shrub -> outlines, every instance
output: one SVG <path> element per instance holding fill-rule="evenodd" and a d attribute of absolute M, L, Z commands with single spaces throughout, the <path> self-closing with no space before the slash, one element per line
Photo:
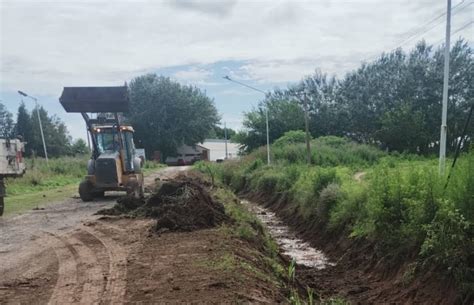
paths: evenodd
<path fill-rule="evenodd" d="M 304 131 L 300 130 L 292 130 L 286 132 L 279 138 L 274 142 L 273 146 L 277 147 L 277 146 L 281 147 L 282 146 L 292 145 L 298 143 L 305 143 L 306 139 L 306 135 Z"/>
<path fill-rule="evenodd" d="M 329 218 L 330 212 L 337 203 L 340 197 L 340 186 L 335 183 L 331 183 L 324 188 L 320 193 L 318 200 L 317 207 L 317 215 L 321 222 L 326 223 Z"/>
<path fill-rule="evenodd" d="M 453 275 L 457 282 L 462 283 L 462 287 L 466 292 L 470 290 L 473 295 L 474 288 L 474 266 L 472 262 L 474 250 L 474 227 L 472 223 L 468 221 L 452 203 L 446 201 L 438 211 L 435 218 L 432 223 L 426 226 L 427 236 L 422 245 L 420 253 L 422 257 L 426 257 L 426 263 L 433 263 L 443 266 L 447 272 Z"/>

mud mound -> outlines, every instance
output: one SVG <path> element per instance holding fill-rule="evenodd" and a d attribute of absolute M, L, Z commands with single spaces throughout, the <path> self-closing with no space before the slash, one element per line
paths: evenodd
<path fill-rule="evenodd" d="M 220 224 L 227 219 L 225 212 L 224 206 L 220 203 L 213 200 L 205 188 L 194 180 L 186 179 L 163 184 L 159 191 L 150 197 L 146 203 L 141 209 L 149 212 L 151 216 L 157 218 L 156 230 L 161 231 L 166 230 L 175 231 L 190 231 L 198 229 L 213 227 Z"/>
<path fill-rule="evenodd" d="M 190 177 L 182 175 L 173 180 L 163 182 L 156 192 L 145 200 L 135 199 L 131 197 L 124 197 L 118 200 L 116 205 L 112 208 L 99 211 L 98 214 L 105 215 L 125 215 L 139 217 L 149 217 L 157 219 L 156 230 L 161 232 L 166 231 L 190 231 L 213 227 L 218 225 L 228 219 L 223 205 L 219 202 L 214 201 L 209 194 L 206 182 L 196 176 Z"/>
<path fill-rule="evenodd" d="M 122 215 L 130 213 L 146 203 L 144 199 L 138 199 L 132 196 L 126 196 L 118 199 L 117 198 L 117 203 L 111 208 L 102 209 L 96 212 L 97 215 L 106 215 L 115 216 Z"/>

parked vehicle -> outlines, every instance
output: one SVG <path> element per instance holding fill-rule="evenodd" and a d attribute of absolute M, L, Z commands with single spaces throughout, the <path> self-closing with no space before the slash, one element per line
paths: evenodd
<path fill-rule="evenodd" d="M 4 198 L 6 195 L 5 178 L 10 177 L 19 177 L 24 174 L 26 169 L 23 157 L 24 147 L 24 143 L 19 139 L 0 139 L 0 216 L 2 216 L 4 211 Z"/>

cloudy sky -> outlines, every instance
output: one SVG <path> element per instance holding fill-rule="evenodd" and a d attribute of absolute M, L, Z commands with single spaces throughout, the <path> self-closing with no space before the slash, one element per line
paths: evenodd
<path fill-rule="evenodd" d="M 280 87 L 296 82 L 316 69 L 340 76 L 380 53 L 401 46 L 407 49 L 422 38 L 433 44 L 441 44 L 444 36 L 446 0 L 344 0 L 283 1 L 275 0 L 261 1 L 227 0 L 201 1 L 190 0 L 164 1 L 10 1 L 0 0 L 0 101 L 15 113 L 21 99 L 16 90 L 21 90 L 38 97 L 41 104 L 51 113 L 56 114 L 66 122 L 73 137 L 85 137 L 85 127 L 79 114 L 65 114 L 58 101 L 63 86 L 81 86 L 120 85 L 138 75 L 153 72 L 168 76 L 182 83 L 195 85 L 203 89 L 212 98 L 227 125 L 234 128 L 241 127 L 242 112 L 250 110 L 261 99 L 261 95 L 222 79 L 225 74 L 265 90 Z M 454 39 L 462 35 L 472 46 L 474 9 L 473 0 L 453 0 L 452 32 Z"/>

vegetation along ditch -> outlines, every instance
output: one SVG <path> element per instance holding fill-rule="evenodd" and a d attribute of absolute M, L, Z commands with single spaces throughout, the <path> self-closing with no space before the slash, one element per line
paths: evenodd
<path fill-rule="evenodd" d="M 358 144 L 339 137 L 323 137 L 312 140 L 312 166 L 307 166 L 303 132 L 288 132 L 272 145 L 272 165 L 266 165 L 266 153 L 263 147 L 238 161 L 232 161 L 221 164 L 201 163 L 195 166 L 216 181 L 229 186 L 240 196 L 258 203 L 274 212 L 300 237 L 325 253 L 331 262 L 337 263 L 322 270 L 301 266 L 295 275 L 301 282 L 319 293 L 331 295 L 335 292 L 352 302 L 413 302 L 451 304 L 471 304 L 474 297 L 474 226 L 474 155 L 472 151 L 461 155 L 446 188 L 446 178 L 438 175 L 437 159 L 406 154 L 388 154 L 372 146 Z"/>

